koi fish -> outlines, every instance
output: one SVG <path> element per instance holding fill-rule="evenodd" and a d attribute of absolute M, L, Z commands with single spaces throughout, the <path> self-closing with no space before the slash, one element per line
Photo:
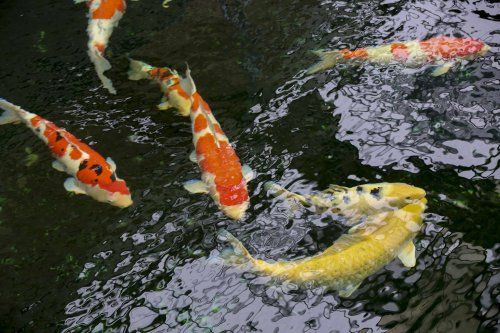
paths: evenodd
<path fill-rule="evenodd" d="M 229 217 L 237 220 L 243 218 L 245 212 L 249 205 L 249 197 L 246 183 L 253 178 L 253 172 L 248 165 L 242 166 L 239 159 L 229 141 L 208 105 L 197 92 L 188 68 L 186 76 L 190 82 L 189 94 L 192 101 L 190 116 L 192 125 L 193 141 L 196 150 L 190 156 L 190 160 L 197 163 L 202 173 L 202 179 L 186 182 L 183 187 L 191 193 L 209 193 L 222 211 Z"/>
<path fill-rule="evenodd" d="M 125 182 L 116 175 L 116 165 L 111 158 L 104 159 L 101 155 L 71 134 L 53 123 L 33 113 L 26 111 L 4 99 L 0 99 L 0 108 L 4 110 L 0 118 L 0 125 L 11 123 L 23 123 L 29 128 L 43 141 L 47 144 L 56 160 L 51 164 L 56 170 L 67 173 L 72 176 L 64 181 L 64 186 L 67 191 L 79 194 L 86 194 L 99 201 L 123 208 L 132 205 L 131 194 Z"/>
<path fill-rule="evenodd" d="M 87 31 L 89 36 L 88 49 L 88 54 L 103 85 L 111 94 L 116 94 L 116 90 L 113 86 L 112 81 L 103 74 L 112 67 L 107 59 L 105 59 L 104 54 L 113 30 L 118 24 L 124 13 L 126 8 L 126 0 L 73 0 L 77 3 L 86 2 L 89 9 L 89 21 Z"/>
<path fill-rule="evenodd" d="M 421 41 L 416 40 L 407 42 L 389 44 L 352 50 L 345 49 L 330 51 L 313 51 L 316 55 L 320 57 L 320 61 L 307 70 L 308 74 L 316 73 L 332 67 L 339 62 L 369 62 L 382 65 L 386 65 L 392 63 L 399 63 L 409 67 L 420 67 L 428 64 L 437 66 L 433 71 L 431 75 L 436 76 L 442 75 L 448 72 L 458 61 L 465 60 L 473 60 L 478 57 L 483 56 L 489 51 L 490 47 L 482 41 L 469 38 L 457 38 L 440 36 Z"/>
<path fill-rule="evenodd" d="M 166 67 L 160 68 L 151 66 L 143 62 L 130 59 L 130 68 L 128 75 L 130 80 L 136 80 L 147 79 L 156 81 L 160 85 L 163 95 L 161 103 L 157 106 L 159 110 L 167 110 L 171 108 L 176 108 L 181 115 L 186 117 L 190 115 L 191 108 L 191 98 L 186 92 L 190 87 L 190 81 L 186 78 L 182 78 L 176 71 Z"/>
<path fill-rule="evenodd" d="M 332 185 L 326 190 L 316 194 L 306 195 L 301 195 L 287 190 L 275 183 L 271 182 L 267 182 L 264 187 L 275 196 L 283 195 L 289 199 L 294 199 L 306 207 L 314 207 L 319 211 L 329 210 L 347 218 L 346 225 L 353 225 L 361 217 L 379 213 L 393 211 L 401 208 L 405 206 L 419 201 L 426 196 L 426 192 L 422 189 L 405 183 L 378 183 L 361 185 L 349 188 L 336 185 Z"/>
<path fill-rule="evenodd" d="M 299 285 L 312 286 L 324 286 L 330 289 L 338 290 L 341 297 L 349 297 L 359 286 L 365 278 L 375 273 L 398 256 L 405 267 L 414 267 L 416 263 L 415 248 L 413 240 L 423 224 L 422 214 L 426 206 L 426 199 L 422 197 L 420 201 L 407 205 L 400 209 L 371 216 L 359 227 L 355 227 L 335 241 L 333 245 L 317 255 L 295 261 L 280 261 L 271 263 L 252 257 L 248 251 L 239 240 L 226 231 L 220 232 L 220 239 L 229 242 L 232 248 L 228 249 L 222 253 L 222 257 L 229 263 L 239 266 L 246 266 L 252 271 L 282 280 L 287 280 Z"/>
<path fill-rule="evenodd" d="M 237 220 L 243 218 L 245 212 L 249 205 L 249 197 L 246 183 L 253 178 L 253 171 L 247 166 L 242 166 L 239 159 L 217 120 L 215 118 L 210 108 L 197 91 L 189 69 L 186 70 L 186 78 L 181 77 L 175 70 L 167 68 L 158 68 L 136 60 L 131 60 L 130 69 L 128 73 L 130 80 L 136 80 L 145 79 L 156 80 L 160 85 L 164 93 L 161 103 L 157 107 L 162 110 L 176 108 L 182 116 L 190 116 L 192 125 L 193 141 L 195 149 L 190 156 L 191 161 L 198 164 L 202 174 L 201 180 L 194 180 L 184 183 L 184 188 L 191 193 L 209 193 L 221 210 L 229 217 Z"/>

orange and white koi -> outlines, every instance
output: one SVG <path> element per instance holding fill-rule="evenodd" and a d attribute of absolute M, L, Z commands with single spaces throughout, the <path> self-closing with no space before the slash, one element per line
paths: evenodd
<path fill-rule="evenodd" d="M 201 180 L 193 180 L 185 183 L 184 188 L 192 193 L 209 193 L 222 211 L 232 219 L 241 219 L 249 205 L 249 197 L 246 183 L 254 176 L 249 166 L 242 166 L 239 159 L 217 120 L 215 118 L 210 108 L 197 91 L 189 69 L 186 70 L 186 78 L 181 77 L 175 70 L 167 68 L 158 68 L 136 60 L 132 60 L 128 74 L 130 79 L 135 80 L 146 79 L 155 80 L 160 84 L 164 94 L 162 102 L 157 106 L 161 109 L 176 108 L 182 116 L 190 116 L 192 125 L 193 141 L 196 150 L 190 155 L 190 160 L 198 164 L 202 174 Z"/>
<path fill-rule="evenodd" d="M 163 95 L 161 102 L 157 107 L 161 110 L 166 110 L 174 107 L 181 115 L 186 117 L 190 115 L 191 107 L 191 98 L 186 91 L 190 88 L 190 81 L 186 78 L 182 78 L 176 71 L 166 67 L 160 68 L 152 66 L 140 61 L 134 60 L 130 60 L 130 69 L 128 73 L 129 79 L 134 80 L 148 79 L 156 81 L 160 85 Z"/>
<path fill-rule="evenodd" d="M 316 73 L 332 67 L 339 62 L 369 62 L 382 65 L 386 65 L 392 63 L 399 63 L 409 67 L 420 67 L 428 64 L 437 66 L 433 71 L 431 75 L 436 76 L 442 75 L 448 72 L 458 61 L 473 60 L 486 54 L 490 48 L 487 44 L 479 40 L 468 38 L 456 38 L 443 36 L 439 36 L 422 41 L 417 40 L 406 42 L 395 43 L 372 47 L 361 48 L 353 50 L 344 49 L 329 51 L 314 51 L 314 53 L 320 57 L 320 61 L 308 69 L 307 73 L 310 74 Z"/>
<path fill-rule="evenodd" d="M 87 30 L 89 36 L 88 49 L 88 54 L 104 87 L 112 94 L 117 94 L 110 79 L 104 75 L 105 71 L 109 70 L 111 66 L 108 60 L 104 56 L 109 40 L 115 26 L 117 26 L 125 11 L 126 7 L 126 0 L 73 0 L 77 3 L 86 2 L 89 9 L 89 22 Z"/>
<path fill-rule="evenodd" d="M 195 180 L 184 183 L 184 188 L 193 193 L 209 193 L 222 211 L 229 217 L 237 220 L 242 218 L 249 205 L 249 197 L 246 183 L 253 178 L 253 173 L 249 166 L 242 166 L 239 159 L 217 120 L 215 118 L 209 106 L 197 92 L 188 69 L 185 74 L 192 84 L 190 92 L 192 103 L 190 116 L 192 123 L 193 142 L 195 150 L 190 157 L 192 161 L 197 162 L 202 173 L 202 180 Z"/>
<path fill-rule="evenodd" d="M 33 113 L 28 112 L 5 100 L 0 99 L 0 108 L 4 110 L 0 118 L 0 125 L 11 123 L 23 123 L 29 128 L 42 140 L 46 143 L 56 159 L 52 165 L 56 170 L 67 173 L 72 176 L 64 181 L 64 186 L 67 191 L 79 194 L 86 194 L 99 201 L 123 208 L 132 205 L 131 195 L 125 181 L 116 176 L 116 166 L 111 158 L 105 159 L 98 153 L 64 129 L 60 128 L 53 123 Z"/>

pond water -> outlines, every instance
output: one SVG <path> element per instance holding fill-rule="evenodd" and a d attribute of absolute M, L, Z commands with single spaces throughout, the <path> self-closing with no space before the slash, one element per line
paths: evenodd
<path fill-rule="evenodd" d="M 500 7 L 492 1 L 173 0 L 167 10 L 160 1 L 129 1 L 127 12 L 112 36 L 108 57 L 114 67 L 109 73 L 119 94 L 112 96 L 102 89 L 86 53 L 86 7 L 68 0 L 4 1 L 0 4 L 0 96 L 59 124 L 117 162 L 119 176 L 127 180 L 133 192 L 134 206 L 120 210 L 85 197 L 68 195 L 62 186 L 65 176 L 49 167 L 52 159 L 46 147 L 23 126 L 3 126 L 0 130 L 0 332 L 405 332 L 488 332 L 499 331 L 499 303 L 500 126 L 500 24 Z M 426 189 L 429 201 L 424 230 L 416 239 L 417 266 L 407 270 L 396 260 L 364 281 L 355 295 L 343 299 L 334 291 L 296 289 L 225 265 L 217 258 L 223 247 L 217 240 L 217 231 L 225 227 L 245 243 L 253 254 L 269 260 L 304 258 L 325 249 L 346 230 L 330 218 L 304 209 L 292 210 L 290 204 L 270 197 L 262 187 L 269 179 L 302 194 L 333 184 L 348 186 L 369 182 L 405 182 Z M 181 183 L 200 175 L 188 157 L 192 149 L 189 120 L 168 112 L 155 111 L 161 95 L 157 85 L 127 80 L 128 57 L 182 70 L 188 62 L 200 93 L 210 105 L 242 161 L 256 170 L 256 178 L 249 184 L 251 206 L 245 219 L 237 223 L 226 218 L 208 196 L 187 194 Z M 366 46 L 443 35 L 483 38 L 493 49 L 483 58 L 436 79 L 429 76 L 429 68 L 412 73 L 396 66 L 343 66 L 309 77 L 304 70 L 316 60 L 308 50 Z"/>

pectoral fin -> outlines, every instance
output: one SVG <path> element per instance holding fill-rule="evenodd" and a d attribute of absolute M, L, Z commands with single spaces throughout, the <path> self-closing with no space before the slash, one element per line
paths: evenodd
<path fill-rule="evenodd" d="M 78 184 L 75 178 L 70 177 L 65 180 L 64 185 L 65 189 L 69 192 L 72 192 L 76 194 L 84 194 L 86 193 L 85 190 L 81 189 Z"/>
<path fill-rule="evenodd" d="M 356 283 L 358 284 L 351 284 L 342 290 L 339 291 L 339 296 L 343 298 L 345 298 L 351 296 L 359 287 L 361 283 Z"/>
<path fill-rule="evenodd" d="M 254 177 L 254 171 L 246 164 L 242 166 L 242 172 L 243 176 L 247 182 L 251 181 Z"/>
<path fill-rule="evenodd" d="M 398 256 L 398 257 L 401 261 L 405 267 L 414 267 L 416 264 L 415 247 L 412 241 L 410 241 L 402 250 Z"/>
<path fill-rule="evenodd" d="M 115 172 L 116 170 L 116 164 L 109 156 L 108 158 L 107 156 L 106 161 L 110 167 L 112 172 Z"/>
<path fill-rule="evenodd" d="M 157 105 L 158 110 L 167 110 L 173 107 L 172 106 L 168 101 L 163 101 L 163 99 L 161 103 Z"/>
<path fill-rule="evenodd" d="M 201 193 L 205 194 L 210 192 L 207 186 L 203 181 L 199 180 L 192 180 L 184 183 L 183 186 L 185 189 L 191 193 L 196 194 Z"/>
<path fill-rule="evenodd" d="M 196 151 L 192 151 L 189 156 L 189 160 L 194 163 L 197 163 L 198 162 L 197 157 Z"/>
<path fill-rule="evenodd" d="M 52 163 L 52 167 L 56 170 L 61 172 L 65 172 L 66 170 L 65 166 L 64 165 L 64 164 L 57 160 L 54 160 Z"/>
<path fill-rule="evenodd" d="M 454 66 L 455 62 L 448 62 L 438 67 L 437 67 L 432 71 L 431 76 L 437 77 L 438 76 L 445 74 Z"/>

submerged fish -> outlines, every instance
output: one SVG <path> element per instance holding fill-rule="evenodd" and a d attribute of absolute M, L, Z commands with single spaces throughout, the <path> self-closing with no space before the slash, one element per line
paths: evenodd
<path fill-rule="evenodd" d="M 385 65 L 392 63 L 399 63 L 409 67 L 420 67 L 429 64 L 437 66 L 432 73 L 433 76 L 437 76 L 447 73 L 459 60 L 472 60 L 478 57 L 483 56 L 489 51 L 490 47 L 482 41 L 469 38 L 456 38 L 443 36 L 439 36 L 422 41 L 417 40 L 413 41 L 388 44 L 379 46 L 369 47 L 352 50 L 345 49 L 330 51 L 315 51 L 313 52 L 321 58 L 319 62 L 308 69 L 307 73 L 310 74 L 322 71 L 332 67 L 339 62 L 368 62 Z"/>
<path fill-rule="evenodd" d="M 192 103 L 190 115 L 192 125 L 193 143 L 196 150 L 191 154 L 190 159 L 198 164 L 202 174 L 202 180 L 195 180 L 184 183 L 184 188 L 193 193 L 209 193 L 222 211 L 229 217 L 237 220 L 242 218 L 249 205 L 249 197 L 246 183 L 253 178 L 253 171 L 247 166 L 242 166 L 239 159 L 217 120 L 215 118 L 209 106 L 197 92 L 188 68 L 186 75 L 190 83 L 188 93 L 191 97 Z"/>
<path fill-rule="evenodd" d="M 241 219 L 249 205 L 249 197 L 246 183 L 251 180 L 253 173 L 248 166 L 242 166 L 239 159 L 217 120 L 215 118 L 210 108 L 196 90 L 196 86 L 190 75 L 191 70 L 187 69 L 185 78 L 181 77 L 177 72 L 168 68 L 157 68 L 136 60 L 131 60 L 129 79 L 136 80 L 147 78 L 157 81 L 161 85 L 164 95 L 162 102 L 158 107 L 161 109 L 176 108 L 182 116 L 190 116 L 192 125 L 193 143 L 196 149 L 190 156 L 190 160 L 198 164 L 202 174 L 201 180 L 193 180 L 185 183 L 184 188 L 192 193 L 209 193 L 222 211 L 229 217 L 233 219 Z"/>
<path fill-rule="evenodd" d="M 417 202 L 425 197 L 426 193 L 423 189 L 404 183 L 379 183 L 359 185 L 354 187 L 349 188 L 336 185 L 332 185 L 325 191 L 309 195 L 302 195 L 291 192 L 272 182 L 265 183 L 265 188 L 270 191 L 276 196 L 283 195 L 287 198 L 295 199 L 305 206 L 312 206 L 319 210 L 328 210 L 348 218 L 351 224 L 356 223 L 358 218 L 369 215 L 396 210 L 401 208 L 409 204 Z"/>
<path fill-rule="evenodd" d="M 365 278 L 375 273 L 398 256 L 405 267 L 413 267 L 416 263 L 413 240 L 423 224 L 422 214 L 426 206 L 426 199 L 424 198 L 418 202 L 407 205 L 400 209 L 371 216 L 367 220 L 362 226 L 352 228 L 348 233 L 343 235 L 330 247 L 321 253 L 307 258 L 291 261 L 280 261 L 272 263 L 253 258 L 240 241 L 226 231 L 221 231 L 221 238 L 231 244 L 232 248 L 226 251 L 222 255 L 228 262 L 240 266 L 247 266 L 252 271 L 301 285 L 312 286 L 322 286 L 339 291 L 340 297 L 348 297 L 356 290 Z"/>
<path fill-rule="evenodd" d="M 138 80 L 145 79 L 154 80 L 159 84 L 164 95 L 161 100 L 161 102 L 157 107 L 161 110 L 166 110 L 170 108 L 175 108 L 183 116 L 189 116 L 191 108 L 191 96 L 186 92 L 190 88 L 190 84 L 188 78 L 182 78 L 176 71 L 166 67 L 162 68 L 154 67 L 140 61 L 134 60 L 130 60 L 130 69 L 128 73 L 130 80 Z"/>
<path fill-rule="evenodd" d="M 64 182 L 65 190 L 79 194 L 86 194 L 99 201 L 123 208 L 132 205 L 131 195 L 124 180 L 117 177 L 115 164 L 109 156 L 106 160 L 91 148 L 63 129 L 35 114 L 26 111 L 0 98 L 0 108 L 5 111 L 0 117 L 0 125 L 11 123 L 23 123 L 47 144 L 56 159 L 52 165 L 56 170 L 73 175 Z"/>
<path fill-rule="evenodd" d="M 73 0 L 77 3 L 86 2 L 89 9 L 89 21 L 87 31 L 89 36 L 88 49 L 88 54 L 104 87 L 112 94 L 116 94 L 116 90 L 113 86 L 112 81 L 103 74 L 112 67 L 107 59 L 105 59 L 104 54 L 113 30 L 118 24 L 124 13 L 126 8 L 126 0 Z"/>

